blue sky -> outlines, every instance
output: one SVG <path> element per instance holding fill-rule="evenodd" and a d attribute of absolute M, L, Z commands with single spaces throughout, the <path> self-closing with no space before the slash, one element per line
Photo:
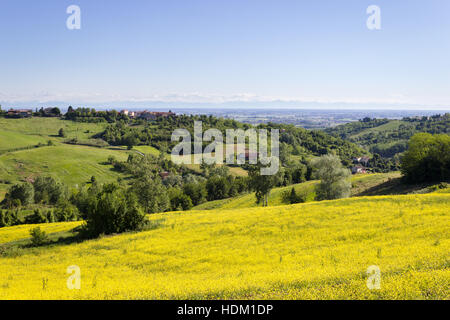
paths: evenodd
<path fill-rule="evenodd" d="M 157 102 L 175 106 L 187 104 L 210 105 L 252 105 L 301 107 L 306 105 L 367 107 L 450 108 L 450 0 L 339 0 L 293 1 L 205 0 L 164 1 L 46 0 L 1 0 L 0 8 L 0 102 L 3 106 L 32 105 L 37 102 L 81 104 L 149 104 Z M 381 30 L 370 30 L 366 27 L 367 7 L 374 4 L 381 8 Z M 66 8 L 73 3 L 81 8 L 81 30 L 68 30 Z"/>

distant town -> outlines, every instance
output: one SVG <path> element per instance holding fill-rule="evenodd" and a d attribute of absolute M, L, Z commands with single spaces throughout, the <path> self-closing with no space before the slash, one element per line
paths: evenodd
<path fill-rule="evenodd" d="M 60 109 L 56 107 L 51 107 L 47 108 L 42 108 L 38 110 L 33 111 L 32 109 L 16 109 L 10 108 L 8 111 L 4 112 L 5 117 L 14 118 L 29 118 L 35 116 L 54 117 L 58 117 L 63 115 Z M 166 112 L 154 111 L 130 111 L 125 109 L 117 113 L 127 116 L 132 119 L 136 119 L 153 120 L 162 117 L 177 116 L 174 112 L 170 111 Z M 67 113 L 75 112 L 73 108 L 69 106 Z M 103 112 L 101 111 L 95 111 L 95 109 L 86 109 L 86 108 L 82 110 L 91 110 L 94 112 Z M 115 110 L 111 110 L 109 111 L 102 111 L 105 112 L 118 112 Z"/>
<path fill-rule="evenodd" d="M 256 125 L 262 123 L 277 123 L 290 124 L 308 129 L 324 129 L 351 122 L 357 121 L 366 117 L 381 119 L 401 119 L 405 117 L 416 118 L 429 117 L 433 115 L 445 113 L 441 110 L 402 110 L 344 109 L 290 109 L 244 108 L 197 108 L 193 107 L 185 108 L 167 108 L 168 111 L 160 111 L 166 109 L 160 106 L 153 108 L 115 108 L 122 111 L 117 111 L 113 108 L 101 108 L 96 106 L 97 109 L 91 108 L 80 108 L 83 110 L 95 110 L 95 112 L 115 112 L 133 119 L 154 119 L 160 117 L 164 117 L 173 116 L 177 114 L 196 115 L 211 115 L 219 118 L 232 119 L 241 122 Z M 67 109 L 60 109 L 56 107 L 43 107 L 34 109 L 26 108 L 16 108 L 12 107 L 2 114 L 11 118 L 25 118 L 34 116 L 57 117 L 68 112 L 70 110 L 78 110 L 71 107 Z"/>

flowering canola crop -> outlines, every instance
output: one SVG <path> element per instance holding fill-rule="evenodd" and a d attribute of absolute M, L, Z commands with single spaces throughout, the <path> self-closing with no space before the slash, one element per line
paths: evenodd
<path fill-rule="evenodd" d="M 65 244 L 23 250 L 16 256 L 0 256 L 0 299 L 321 299 L 450 299 L 450 194 L 427 194 L 420 195 L 365 197 L 275 207 L 166 213 L 153 215 L 149 219 L 162 221 L 157 229 L 102 238 L 79 243 Z M 29 237 L 28 230 L 34 225 L 0 229 L 0 244 Z M 374 265 L 380 269 L 380 289 L 368 289 L 366 268 Z M 81 272 L 81 289 L 69 289 L 67 267 L 77 265 Z M 68 223 L 65 228 L 57 230 L 70 230 L 75 224 Z"/>

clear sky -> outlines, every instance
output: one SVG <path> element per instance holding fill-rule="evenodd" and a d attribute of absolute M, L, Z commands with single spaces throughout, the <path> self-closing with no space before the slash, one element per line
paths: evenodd
<path fill-rule="evenodd" d="M 424 109 L 434 107 L 450 109 L 450 0 L 272 0 L 162 0 L 158 1 L 140 0 L 0 0 L 0 103 L 4 106 L 41 102 L 87 103 L 138 102 L 150 103 L 156 100 L 180 107 L 184 103 L 229 103 L 250 105 L 257 102 L 269 107 L 281 101 L 290 106 L 302 106 L 308 103 L 330 104 L 348 103 L 356 107 L 363 105 L 405 106 Z M 68 30 L 66 8 L 73 3 L 81 8 L 81 30 Z M 366 25 L 368 5 L 378 5 L 381 10 L 381 30 L 369 30 Z"/>

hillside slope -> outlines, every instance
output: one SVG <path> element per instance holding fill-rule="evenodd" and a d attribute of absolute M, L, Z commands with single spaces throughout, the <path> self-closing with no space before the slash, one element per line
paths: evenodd
<path fill-rule="evenodd" d="M 382 173 L 358 175 L 354 175 L 352 178 L 352 196 L 363 195 L 364 192 L 373 191 L 371 195 L 376 195 L 376 188 L 386 183 L 391 181 L 395 183 L 394 179 L 399 179 L 401 173 L 397 172 L 392 172 L 390 173 Z M 194 207 L 195 210 L 228 209 L 247 208 L 262 206 L 255 203 L 256 198 L 254 193 L 250 193 L 232 198 L 207 202 Z M 319 181 L 307 181 L 307 182 L 285 187 L 275 188 L 271 191 L 269 198 L 269 206 L 276 206 L 289 204 L 283 201 L 283 194 L 290 191 L 293 186 L 298 194 L 307 194 L 306 202 L 314 201 L 315 195 L 315 187 Z M 379 196 L 384 193 L 378 193 Z"/>
<path fill-rule="evenodd" d="M 152 215 L 150 219 L 160 221 L 160 228 L 145 232 L 126 234 L 78 243 L 54 245 L 48 247 L 21 249 L 12 256 L 7 255 L 0 256 L 0 299 L 208 299 L 227 298 L 252 299 L 450 299 L 450 263 L 448 253 L 450 249 L 450 193 L 421 195 L 367 197 L 277 207 L 228 210 L 198 211 Z M 75 264 L 81 268 L 81 290 L 68 290 L 66 268 Z M 374 264 L 381 269 L 381 290 L 368 290 L 366 269 Z"/>
<path fill-rule="evenodd" d="M 366 118 L 357 122 L 353 122 L 323 130 L 333 136 L 338 137 L 362 146 L 373 153 L 377 153 L 385 157 L 392 157 L 406 150 L 409 139 L 415 134 L 421 132 L 427 132 L 433 134 L 443 133 L 450 134 L 450 113 L 428 117 L 404 118 L 400 120 L 378 119 L 374 119 Z"/>
<path fill-rule="evenodd" d="M 109 156 L 113 156 L 117 159 L 122 161 L 126 160 L 128 155 L 126 151 L 106 149 L 75 145 L 59 144 L 49 147 L 43 147 L 7 153 L 0 156 L 0 199 L 2 199 L 1 191 L 5 191 L 11 184 L 34 178 L 39 175 L 50 175 L 56 177 L 66 184 L 71 187 L 89 182 L 91 177 L 94 176 L 101 182 L 107 182 L 116 181 L 120 174 L 112 170 L 112 166 L 106 163 Z"/>
<path fill-rule="evenodd" d="M 56 118 L 34 118 L 27 119 L 8 119 L 0 118 L 0 202 L 11 184 L 23 181 L 41 175 L 52 175 L 71 187 L 88 182 L 93 175 L 102 183 L 116 180 L 119 174 L 111 170 L 112 166 L 105 164 L 109 156 L 113 156 L 119 160 L 126 160 L 128 152 L 124 150 L 92 147 L 79 145 L 71 145 L 63 143 L 68 139 L 77 139 L 79 143 L 92 142 L 92 136 L 102 131 L 106 125 L 101 123 L 77 123 Z M 64 138 L 58 136 L 58 131 L 62 128 L 66 134 Z M 51 141 L 55 146 L 47 146 L 47 141 Z M 41 146 L 37 147 L 40 142 Z"/>

